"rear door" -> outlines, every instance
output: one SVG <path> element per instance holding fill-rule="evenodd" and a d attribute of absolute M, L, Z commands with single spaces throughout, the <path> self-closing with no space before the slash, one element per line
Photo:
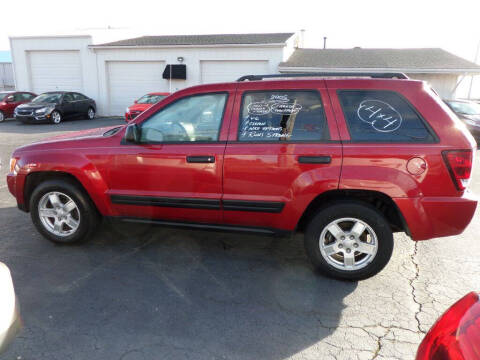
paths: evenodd
<path fill-rule="evenodd" d="M 223 202 L 225 222 L 229 224 L 263 227 L 287 230 L 293 230 L 307 205 L 321 193 L 338 188 L 342 157 L 342 149 L 335 120 L 323 81 L 302 80 L 289 82 L 264 81 L 239 83 L 224 161 L 224 189 Z"/>
<path fill-rule="evenodd" d="M 88 110 L 89 102 L 88 97 L 87 99 L 84 95 L 77 93 L 73 93 L 73 96 L 75 104 L 75 113 L 78 115 L 86 115 Z"/>

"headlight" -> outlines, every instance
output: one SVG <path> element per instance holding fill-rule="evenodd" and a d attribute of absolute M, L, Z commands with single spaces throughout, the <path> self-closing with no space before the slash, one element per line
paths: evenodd
<path fill-rule="evenodd" d="M 35 114 L 42 114 L 51 113 L 49 112 L 53 111 L 54 107 L 45 107 L 35 110 Z"/>
<path fill-rule="evenodd" d="M 17 164 L 18 159 L 16 158 L 11 158 L 10 161 L 10 171 L 11 173 L 15 173 L 16 174 L 18 169 L 17 168 L 16 166 Z"/>
<path fill-rule="evenodd" d="M 126 111 L 126 113 L 130 113 L 130 110 L 127 106 Z"/>

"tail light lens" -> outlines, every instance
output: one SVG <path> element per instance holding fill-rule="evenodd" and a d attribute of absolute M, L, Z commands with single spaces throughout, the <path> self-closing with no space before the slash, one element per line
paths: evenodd
<path fill-rule="evenodd" d="M 473 150 L 452 150 L 450 151 L 445 151 L 442 153 L 445 161 L 455 185 L 458 190 L 465 190 L 470 180 L 473 161 Z"/>
<path fill-rule="evenodd" d="M 472 292 L 461 299 L 447 310 L 444 314 L 429 331 L 422 342 L 417 352 L 416 360 L 478 360 L 480 357 L 480 305 L 479 294 Z"/>

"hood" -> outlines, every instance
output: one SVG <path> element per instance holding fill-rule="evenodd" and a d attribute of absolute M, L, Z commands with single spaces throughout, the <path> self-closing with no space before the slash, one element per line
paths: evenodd
<path fill-rule="evenodd" d="M 48 106 L 54 106 L 57 104 L 55 103 L 24 103 L 26 104 L 22 104 L 17 107 L 19 109 L 35 109 L 42 108 Z"/>
<path fill-rule="evenodd" d="M 130 106 L 129 107 L 130 111 L 140 111 L 142 112 L 146 110 L 156 104 L 135 104 Z"/>
<path fill-rule="evenodd" d="M 16 151 L 29 151 L 48 150 L 62 148 L 72 148 L 72 145 L 67 143 L 78 142 L 78 147 L 82 147 L 82 142 L 85 140 L 93 140 L 97 139 L 101 141 L 110 137 L 107 135 L 113 135 L 118 132 L 111 133 L 109 134 L 108 131 L 118 128 L 120 131 L 123 126 L 119 125 L 106 127 L 72 132 L 66 134 L 50 137 L 34 143 L 17 148 Z"/>

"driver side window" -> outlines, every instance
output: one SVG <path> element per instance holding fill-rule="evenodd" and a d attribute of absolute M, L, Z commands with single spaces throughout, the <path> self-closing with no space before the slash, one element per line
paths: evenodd
<path fill-rule="evenodd" d="M 148 143 L 189 142 L 206 142 L 217 141 L 224 111 L 228 95 L 224 93 L 217 93 L 215 94 L 209 94 L 188 96 L 177 101 L 160 110 L 141 124 L 142 129 L 141 134 L 141 143 Z"/>

